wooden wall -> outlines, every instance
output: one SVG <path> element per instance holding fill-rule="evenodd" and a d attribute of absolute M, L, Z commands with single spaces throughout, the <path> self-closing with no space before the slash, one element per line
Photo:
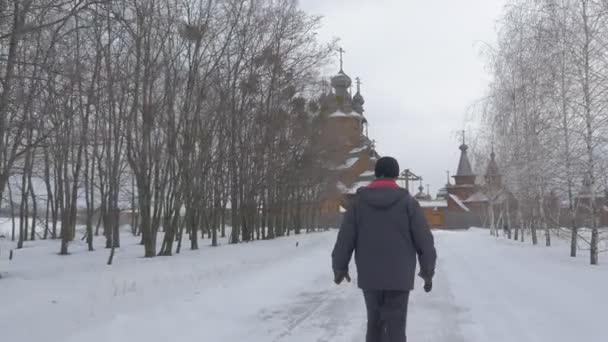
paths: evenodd
<path fill-rule="evenodd" d="M 444 227 L 445 223 L 445 208 L 437 208 L 429 207 L 427 208 L 423 208 L 424 214 L 426 219 L 428 223 L 431 228 L 440 228 Z"/>

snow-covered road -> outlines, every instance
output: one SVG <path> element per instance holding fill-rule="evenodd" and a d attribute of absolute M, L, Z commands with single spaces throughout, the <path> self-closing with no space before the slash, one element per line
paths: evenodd
<path fill-rule="evenodd" d="M 104 267 L 105 250 L 87 254 L 74 245 L 75 255 L 61 258 L 43 245 L 19 251 L 0 283 L 0 336 L 7 341 L 139 342 L 193 341 L 230 342 L 254 341 L 265 342 L 364 342 L 365 312 L 361 294 L 354 284 L 333 286 L 330 268 L 330 253 L 336 235 L 333 231 L 268 241 L 185 252 L 178 256 L 145 260 L 137 257 L 141 252 L 140 247 L 131 245 L 119 252 L 114 267 Z M 608 336 L 603 325 L 608 298 L 608 267 L 587 267 L 586 258 L 570 259 L 566 255 L 568 249 L 535 247 L 491 238 L 486 231 L 472 230 L 468 232 L 436 232 L 436 239 L 440 259 L 433 293 L 424 294 L 419 283 L 411 299 L 408 333 L 410 341 L 477 342 L 531 342 L 536 341 L 557 342 L 579 340 L 587 342 L 605 342 Z"/>

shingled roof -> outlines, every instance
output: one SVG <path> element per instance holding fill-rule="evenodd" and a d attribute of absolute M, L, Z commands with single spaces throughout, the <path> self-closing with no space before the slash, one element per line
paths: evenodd
<path fill-rule="evenodd" d="M 465 144 L 460 145 L 461 154 L 458 167 L 456 176 L 475 176 L 475 175 L 472 170 L 472 168 L 467 154 L 468 146 Z"/>

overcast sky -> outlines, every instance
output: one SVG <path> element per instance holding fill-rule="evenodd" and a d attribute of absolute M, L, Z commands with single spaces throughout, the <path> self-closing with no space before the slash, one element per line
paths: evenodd
<path fill-rule="evenodd" d="M 324 16 L 323 27 L 320 33 L 322 39 L 340 38 L 340 45 L 346 50 L 344 69 L 353 79 L 358 76 L 363 80 L 362 93 L 366 101 L 365 114 L 369 121 L 370 138 L 377 140 L 378 153 L 397 157 L 402 169 L 409 168 L 424 178 L 424 184 L 431 184 L 431 191 L 434 196 L 438 188 L 445 184 L 447 170 L 453 173 L 457 167 L 459 153 L 457 132 L 467 127 L 467 109 L 484 96 L 489 79 L 485 59 L 481 54 L 485 43 L 495 44 L 496 23 L 502 11 L 505 0 L 300 0 L 300 5 L 308 12 Z"/>

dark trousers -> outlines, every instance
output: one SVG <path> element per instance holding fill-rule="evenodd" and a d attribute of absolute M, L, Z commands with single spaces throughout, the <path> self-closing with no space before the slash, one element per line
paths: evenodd
<path fill-rule="evenodd" d="M 406 342 L 406 326 L 407 312 L 409 297 L 409 291 L 393 291 L 371 290 L 363 290 L 367 311 L 368 322 L 367 329 L 366 342 Z"/>

